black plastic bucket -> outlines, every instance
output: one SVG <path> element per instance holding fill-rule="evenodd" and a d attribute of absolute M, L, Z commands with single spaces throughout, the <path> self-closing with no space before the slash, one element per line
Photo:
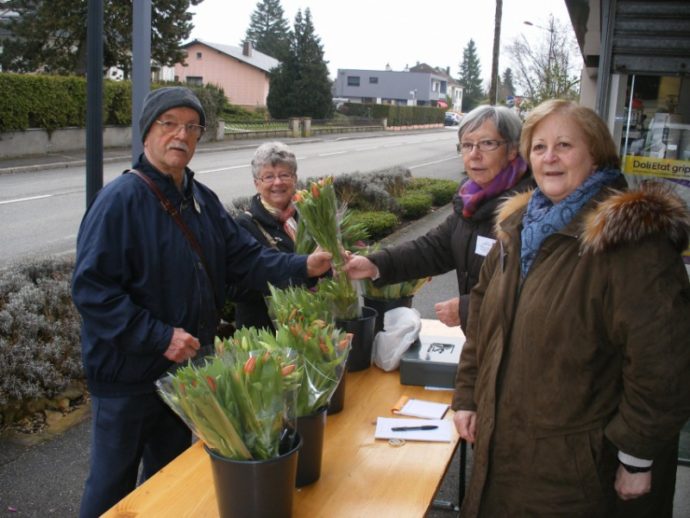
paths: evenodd
<path fill-rule="evenodd" d="M 300 488 L 315 482 L 320 478 L 324 436 L 327 413 L 327 408 L 324 407 L 311 416 L 297 417 L 297 431 L 302 440 L 302 448 L 298 457 L 296 481 L 296 487 Z"/>
<path fill-rule="evenodd" d="M 372 350 L 375 333 L 375 327 L 377 312 L 374 308 L 364 306 L 362 309 L 362 317 L 350 320 L 336 320 L 337 327 L 353 334 L 350 351 L 347 362 L 348 371 L 352 372 L 366 369 L 370 367 L 372 360 Z"/>
<path fill-rule="evenodd" d="M 294 446 L 288 451 L 272 459 L 249 461 L 231 459 L 221 456 L 204 446 L 210 456 L 219 514 L 220 518 L 291 518 L 292 508 L 297 469 L 298 453 L 303 443 L 298 433 L 293 442 Z"/>
<path fill-rule="evenodd" d="M 347 372 L 344 372 L 339 383 L 330 400 L 327 407 L 327 415 L 333 415 L 343 410 L 345 397 L 346 380 L 346 376 Z"/>
<path fill-rule="evenodd" d="M 383 330 L 384 326 L 384 314 L 388 311 L 400 307 L 412 308 L 413 296 L 403 297 L 396 299 L 378 299 L 366 297 L 363 297 L 364 305 L 375 309 L 378 313 L 375 326 L 375 334 Z"/>

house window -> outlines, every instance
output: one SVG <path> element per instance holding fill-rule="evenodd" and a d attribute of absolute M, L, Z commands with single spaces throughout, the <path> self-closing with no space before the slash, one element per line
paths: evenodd
<path fill-rule="evenodd" d="M 369 84 L 378 84 L 378 77 L 369 77 Z"/>
<path fill-rule="evenodd" d="M 187 84 L 193 86 L 203 86 L 203 78 L 199 76 L 188 76 L 186 79 Z"/>
<path fill-rule="evenodd" d="M 347 79 L 347 85 L 350 86 L 354 86 L 359 87 L 360 85 L 360 77 L 358 76 L 348 76 Z"/>
<path fill-rule="evenodd" d="M 198 60 L 202 59 L 202 52 L 196 52 L 196 59 Z"/>

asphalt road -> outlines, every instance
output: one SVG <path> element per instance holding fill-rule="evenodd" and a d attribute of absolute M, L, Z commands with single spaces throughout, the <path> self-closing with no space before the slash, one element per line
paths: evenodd
<path fill-rule="evenodd" d="M 43 164 L 40 170 L 22 169 L 17 160 L 0 162 L 0 171 L 20 170 L 13 174 L 0 174 L 0 220 L 4 222 L 0 230 L 0 266 L 32 256 L 71 253 L 74 249 L 78 227 L 86 206 L 85 181 L 85 169 L 80 156 L 53 156 L 53 161 Z M 301 178 L 378 170 L 399 165 L 410 169 L 413 176 L 458 179 L 461 169 L 461 162 L 455 150 L 456 132 L 449 129 L 439 128 L 413 133 L 396 133 L 352 134 L 310 139 L 293 139 L 290 143 L 298 159 L 298 173 Z M 238 197 L 249 196 L 255 192 L 249 163 L 258 142 L 236 141 L 231 143 L 216 143 L 200 146 L 190 165 L 201 181 L 215 191 L 225 204 Z M 111 152 L 104 166 L 104 183 L 110 181 L 130 166 L 128 150 L 121 150 L 119 154 Z M 73 167 L 65 167 L 71 161 Z"/>

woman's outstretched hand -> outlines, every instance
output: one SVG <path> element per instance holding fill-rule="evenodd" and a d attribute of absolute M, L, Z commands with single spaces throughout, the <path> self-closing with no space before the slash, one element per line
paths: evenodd
<path fill-rule="evenodd" d="M 346 258 L 346 263 L 343 269 L 347 274 L 350 279 L 354 280 L 370 278 L 376 277 L 378 273 L 378 269 L 375 264 L 365 257 L 353 254 L 349 254 Z"/>

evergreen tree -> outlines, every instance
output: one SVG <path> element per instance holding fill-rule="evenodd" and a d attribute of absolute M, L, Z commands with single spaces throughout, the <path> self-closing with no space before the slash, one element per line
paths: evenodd
<path fill-rule="evenodd" d="M 464 92 L 463 91 L 462 111 L 467 112 L 477 106 L 484 96 L 482 86 L 481 71 L 481 67 L 477 53 L 476 45 L 471 38 L 463 52 L 463 59 L 460 64 L 459 83 L 463 86 Z"/>
<path fill-rule="evenodd" d="M 289 54 L 279 67 L 271 71 L 269 94 L 267 100 L 267 105 L 272 117 L 281 119 L 296 116 L 307 116 L 317 119 L 328 118 L 332 113 L 332 101 L 331 84 L 320 38 L 316 34 L 308 7 L 302 16 L 301 9 L 296 13 Z"/>
<path fill-rule="evenodd" d="M 43 72 L 84 75 L 86 70 L 86 48 L 88 3 L 82 0 L 6 0 L 3 5 L 6 10 L 17 12 L 18 16 L 11 18 L 6 27 L 13 36 L 2 41 L 3 51 L 0 57 L 3 70 L 17 72 Z M 152 33 L 151 50 L 152 58 L 162 65 L 171 65 L 184 60 L 185 54 L 180 48 L 180 43 L 190 35 L 193 26 L 191 22 L 193 14 L 188 12 L 189 5 L 197 5 L 204 0 L 159 0 L 152 3 Z M 104 68 L 118 67 L 124 70 L 126 78 L 131 69 L 132 27 L 132 2 L 104 2 Z"/>
<path fill-rule="evenodd" d="M 329 118 L 332 114 L 332 94 L 327 63 L 324 59 L 324 53 L 320 38 L 316 35 L 311 16 L 310 9 L 306 7 L 303 21 L 295 20 L 295 39 L 297 58 L 300 72 L 299 77 L 295 85 L 296 89 L 297 105 L 302 115 L 309 116 L 316 119 Z"/>
<path fill-rule="evenodd" d="M 504 70 L 504 73 L 502 79 L 502 85 L 505 92 L 505 96 L 515 96 L 515 87 L 513 81 L 513 76 L 512 71 L 510 67 L 509 67 Z"/>
<path fill-rule="evenodd" d="M 244 42 L 249 41 L 255 49 L 276 59 L 283 61 L 289 53 L 291 35 L 288 21 L 285 19 L 284 12 L 279 0 L 262 0 L 257 5 L 250 19 L 250 24 L 245 35 Z"/>

